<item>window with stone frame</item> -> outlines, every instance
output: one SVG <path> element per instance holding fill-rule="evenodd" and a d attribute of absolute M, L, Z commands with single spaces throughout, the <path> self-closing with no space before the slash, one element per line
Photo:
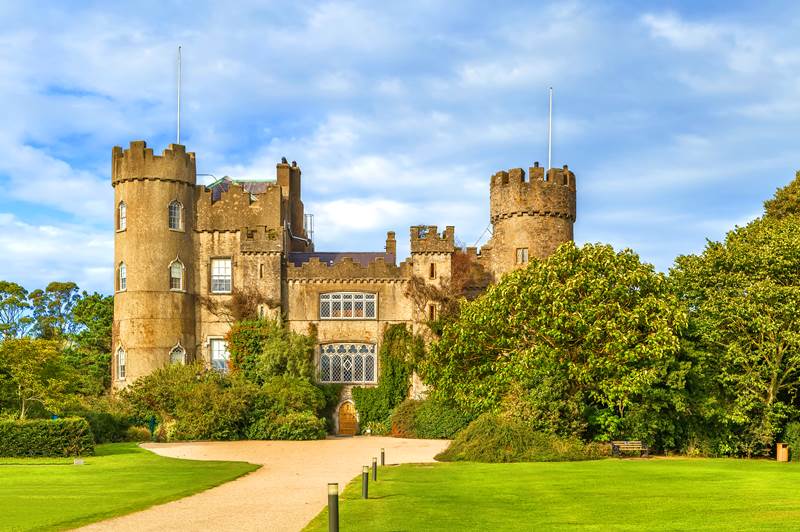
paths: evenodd
<path fill-rule="evenodd" d="M 211 259 L 211 293 L 230 293 L 232 289 L 232 274 L 231 259 L 227 258 Z"/>
<path fill-rule="evenodd" d="M 372 293 L 352 292 L 335 292 L 320 294 L 320 320 L 371 320 L 377 318 L 377 294 Z"/>
<path fill-rule="evenodd" d="M 377 382 L 377 369 L 376 348 L 375 344 L 344 342 L 346 343 L 332 343 L 319 345 L 319 381 L 323 383 L 370 384 Z"/>
<path fill-rule="evenodd" d="M 185 269 L 183 265 L 179 260 L 175 260 L 170 265 L 169 271 L 170 273 L 170 290 L 177 291 L 184 291 L 184 285 Z"/>
<path fill-rule="evenodd" d="M 125 350 L 121 347 L 119 347 L 116 354 L 117 370 L 117 380 L 126 380 L 126 354 Z"/>
<path fill-rule="evenodd" d="M 179 344 L 170 350 L 169 357 L 170 355 L 170 365 L 184 365 L 186 362 L 186 352 L 184 348 Z"/>
<path fill-rule="evenodd" d="M 121 262 L 118 268 L 118 284 L 117 291 L 125 291 L 127 288 L 127 269 L 125 263 Z"/>
<path fill-rule="evenodd" d="M 127 207 L 125 202 L 121 201 L 118 206 L 118 225 L 117 229 L 120 231 L 126 230 L 127 224 Z"/>
<path fill-rule="evenodd" d="M 227 342 L 222 338 L 210 338 L 209 341 L 210 356 L 212 369 L 224 373 L 228 373 L 228 364 L 230 356 L 228 350 Z"/>
<path fill-rule="evenodd" d="M 176 200 L 170 203 L 168 207 L 168 221 L 169 229 L 174 230 L 183 230 L 184 226 L 183 205 Z"/>
<path fill-rule="evenodd" d="M 516 264 L 526 264 L 528 261 L 528 248 L 516 248 Z"/>

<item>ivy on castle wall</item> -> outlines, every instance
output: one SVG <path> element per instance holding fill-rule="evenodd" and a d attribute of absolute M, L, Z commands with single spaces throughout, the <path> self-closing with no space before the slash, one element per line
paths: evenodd
<path fill-rule="evenodd" d="M 359 421 L 362 427 L 371 422 L 383 422 L 387 421 L 393 409 L 399 405 L 408 395 L 410 380 L 414 366 L 414 362 L 420 358 L 425 346 L 422 339 L 413 335 L 404 324 L 397 324 L 387 327 L 384 333 L 379 354 L 380 373 L 378 385 L 370 388 L 360 387 L 353 388 L 352 394 L 356 409 L 359 413 Z"/>

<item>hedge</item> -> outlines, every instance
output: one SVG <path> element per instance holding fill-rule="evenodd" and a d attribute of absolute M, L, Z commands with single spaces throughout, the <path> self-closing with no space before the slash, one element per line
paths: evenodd
<path fill-rule="evenodd" d="M 50 457 L 90 455 L 94 453 L 94 439 L 88 422 L 82 418 L 66 418 L 53 420 L 42 419 L 20 420 L 0 420 L 0 457 Z"/>

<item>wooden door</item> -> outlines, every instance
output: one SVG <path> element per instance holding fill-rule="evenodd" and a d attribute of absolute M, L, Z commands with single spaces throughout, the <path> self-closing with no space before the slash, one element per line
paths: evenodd
<path fill-rule="evenodd" d="M 339 407 L 338 428 L 338 435 L 348 435 L 352 436 L 356 434 L 357 423 L 355 413 L 355 409 L 352 403 L 346 402 Z"/>

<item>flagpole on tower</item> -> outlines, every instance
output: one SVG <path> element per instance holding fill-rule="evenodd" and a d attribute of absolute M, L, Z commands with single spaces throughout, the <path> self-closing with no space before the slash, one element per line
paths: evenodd
<path fill-rule="evenodd" d="M 549 107 L 548 130 L 548 162 L 547 169 L 548 173 L 552 166 L 552 122 L 553 100 L 553 89 L 551 86 L 549 89 Z"/>
<path fill-rule="evenodd" d="M 177 87 L 177 139 L 176 143 L 180 145 L 180 122 L 181 100 L 181 73 L 181 46 L 178 46 L 177 67 L 178 80 Z"/>

